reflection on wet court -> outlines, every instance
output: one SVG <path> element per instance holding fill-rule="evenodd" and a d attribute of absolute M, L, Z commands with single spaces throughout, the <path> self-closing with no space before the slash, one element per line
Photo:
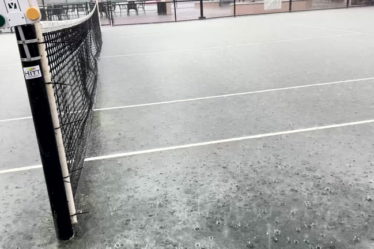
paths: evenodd
<path fill-rule="evenodd" d="M 374 56 L 373 7 L 292 13 L 163 24 L 114 27 L 103 27 L 103 48 L 99 64 L 99 82 L 88 154 L 77 192 L 79 209 L 87 213 L 81 215 L 75 238 L 68 242 L 56 243 L 38 151 L 14 38 L 12 34 L 1 35 L 0 39 L 7 47 L 0 47 L 0 53 L 6 55 L 0 59 L 0 91 L 10 93 L 0 99 L 0 120 L 0 208 L 0 248 L 148 248 L 157 249 L 174 248 L 239 249 L 243 248 L 280 249 L 302 248 L 369 249 L 374 248 L 373 226 L 374 138 Z"/>

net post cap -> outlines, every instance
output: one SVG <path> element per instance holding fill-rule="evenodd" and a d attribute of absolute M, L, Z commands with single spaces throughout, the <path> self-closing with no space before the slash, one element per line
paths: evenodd
<path fill-rule="evenodd" d="M 37 21 L 40 20 L 41 16 L 40 10 L 36 7 L 31 7 L 26 10 L 26 16 L 29 20 L 33 21 Z"/>

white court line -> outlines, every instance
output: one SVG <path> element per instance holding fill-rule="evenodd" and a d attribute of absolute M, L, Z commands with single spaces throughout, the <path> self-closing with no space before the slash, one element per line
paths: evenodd
<path fill-rule="evenodd" d="M 0 120 L 0 123 L 3 122 L 19 121 L 22 120 L 30 119 L 33 117 L 29 116 L 24 116 L 26 117 L 12 118 L 8 119 L 4 119 Z"/>
<path fill-rule="evenodd" d="M 29 166 L 17 168 L 10 169 L 4 170 L 0 170 L 0 175 L 3 174 L 13 173 L 18 172 L 26 171 L 34 169 L 38 169 L 42 167 L 42 165 L 32 165 L 34 166 Z"/>
<path fill-rule="evenodd" d="M 374 77 L 367 77 L 369 78 L 354 79 L 350 80 L 336 81 L 332 82 L 320 83 L 311 84 L 295 86 L 279 88 L 275 88 L 269 89 L 243 92 L 227 94 L 217 95 L 202 97 L 185 99 L 166 101 L 146 103 L 144 104 L 138 104 L 122 106 L 102 108 L 97 108 L 93 111 L 103 111 L 123 109 L 142 107 L 159 105 L 168 104 L 188 102 L 195 101 L 214 99 L 221 98 L 233 97 L 238 96 L 256 94 L 273 92 L 289 90 L 306 88 L 322 86 L 334 85 L 348 83 L 356 82 L 360 82 L 374 80 Z"/>
<path fill-rule="evenodd" d="M 286 135 L 308 132 L 330 129 L 337 128 L 353 126 L 368 124 L 374 123 L 374 119 L 370 119 L 368 120 L 364 120 L 352 122 L 336 124 L 320 126 L 314 127 L 283 131 L 267 133 L 224 139 L 195 143 L 173 146 L 157 148 L 151 149 L 120 153 L 86 158 L 85 162 L 106 160 L 133 156 L 167 151 L 171 151 L 175 150 L 192 148 L 219 144 L 236 142 L 255 139 Z M 18 172 L 41 168 L 41 164 L 32 166 L 3 170 L 0 171 L 0 175 L 9 173 Z"/>
<path fill-rule="evenodd" d="M 369 120 L 365 120 L 353 122 L 344 123 L 336 124 L 314 127 L 299 129 L 283 131 L 268 133 L 253 135 L 232 138 L 196 143 L 174 146 L 158 148 L 152 149 L 121 153 L 102 156 L 92 157 L 86 159 L 85 162 L 94 161 L 112 159 L 137 155 L 148 154 L 152 153 L 159 152 L 190 148 L 211 145 L 227 143 L 236 142 L 246 140 L 256 139 L 277 136 L 299 133 L 315 131 L 328 129 L 366 124 L 374 123 L 374 118 Z"/>
<path fill-rule="evenodd" d="M 92 111 L 98 112 L 101 111 L 105 111 L 125 109 L 141 107 L 152 106 L 167 104 L 179 103 L 196 101 L 213 99 L 220 98 L 234 97 L 236 96 L 256 94 L 272 92 L 289 90 L 306 88 L 322 86 L 335 85 L 348 83 L 369 81 L 374 79 L 374 77 L 368 77 L 366 78 L 354 79 L 337 81 L 321 83 L 317 83 L 304 85 L 295 86 L 279 88 L 275 88 L 262 90 L 251 91 L 235 93 L 209 96 L 193 98 L 176 100 L 156 102 L 147 103 L 121 106 L 110 107 L 96 108 Z M 0 123 L 4 122 L 8 122 L 29 119 L 33 118 L 30 115 L 25 117 L 13 118 L 0 120 Z"/>
<path fill-rule="evenodd" d="M 318 39 L 333 38 L 345 36 L 356 35 L 361 35 L 361 33 L 351 33 L 353 34 L 346 33 L 348 34 L 343 34 L 331 35 L 315 37 L 301 38 L 293 39 L 289 39 L 270 41 L 261 41 L 244 43 L 225 45 L 220 45 L 207 47 L 195 48 L 176 49 L 156 51 L 141 52 L 137 52 L 125 54 L 109 55 L 104 55 L 100 56 L 100 59 L 107 59 L 114 58 L 127 57 L 152 54 L 169 53 L 185 52 L 194 51 L 203 51 L 220 49 L 225 48 L 230 48 L 241 47 L 254 46 L 272 44 L 292 42 L 305 41 Z"/>

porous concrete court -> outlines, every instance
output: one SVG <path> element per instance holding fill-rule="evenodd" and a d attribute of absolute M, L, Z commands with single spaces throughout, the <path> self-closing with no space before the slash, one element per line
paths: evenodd
<path fill-rule="evenodd" d="M 268 15 L 165 24 L 103 28 L 104 45 L 100 63 L 100 78 L 92 137 L 87 163 L 81 179 L 77 198 L 81 209 L 90 213 L 81 216 L 76 236 L 72 241 L 60 244 L 56 242 L 32 123 L 14 37 L 10 35 L 1 35 L 0 58 L 0 205 L 0 249 L 21 248 L 137 248 L 160 249 L 173 248 L 240 249 L 244 248 L 279 249 L 319 248 L 338 249 L 370 249 L 374 248 L 374 47 L 374 7 L 361 8 Z"/>

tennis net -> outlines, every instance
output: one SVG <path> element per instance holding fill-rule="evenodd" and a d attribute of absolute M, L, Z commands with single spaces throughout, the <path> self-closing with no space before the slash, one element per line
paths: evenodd
<path fill-rule="evenodd" d="M 102 43 L 100 26 L 97 7 L 91 4 L 92 12 L 82 19 L 68 21 L 42 22 L 45 49 L 49 67 L 50 77 L 50 82 L 45 82 L 53 86 L 54 97 L 59 121 L 66 158 L 66 162 L 69 173 L 69 177 L 74 195 L 75 195 L 83 166 L 86 152 L 86 146 L 91 127 L 92 112 L 95 98 L 96 89 L 98 78 L 98 70 L 97 61 L 102 47 Z"/>

